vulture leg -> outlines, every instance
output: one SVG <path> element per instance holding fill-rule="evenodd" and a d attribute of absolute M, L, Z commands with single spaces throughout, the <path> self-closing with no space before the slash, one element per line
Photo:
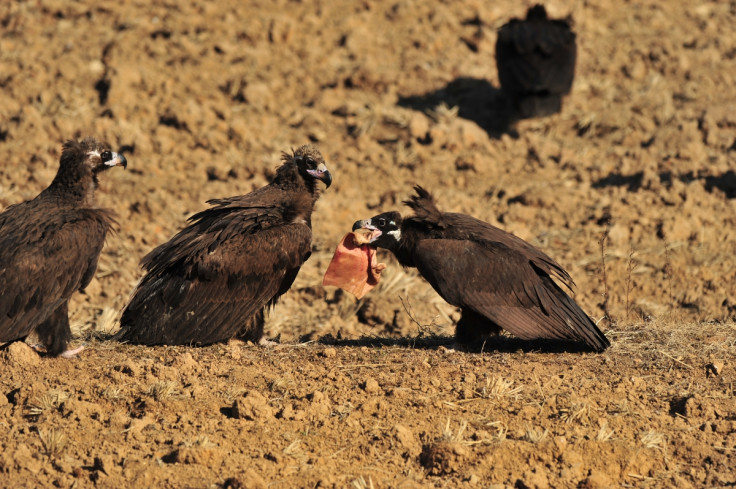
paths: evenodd
<path fill-rule="evenodd" d="M 463 344 L 475 344 L 479 343 L 485 338 L 492 335 L 499 335 L 503 329 L 489 319 L 476 313 L 468 308 L 462 309 L 462 315 L 456 326 L 456 342 Z"/>
<path fill-rule="evenodd" d="M 263 335 L 264 321 L 264 308 L 262 308 L 252 316 L 246 320 L 246 322 L 240 331 L 234 337 L 245 342 L 250 341 L 257 344 Z"/>
<path fill-rule="evenodd" d="M 39 337 L 40 342 L 45 346 L 48 354 L 52 356 L 57 356 L 61 355 L 68 359 L 82 349 L 78 349 L 70 352 L 65 351 L 66 346 L 71 339 L 71 332 L 68 317 L 68 301 L 65 301 L 42 323 L 38 326 L 36 331 Z"/>

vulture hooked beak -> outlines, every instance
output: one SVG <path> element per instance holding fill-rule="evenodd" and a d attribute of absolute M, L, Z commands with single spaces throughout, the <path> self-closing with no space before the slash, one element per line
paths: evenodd
<path fill-rule="evenodd" d="M 321 163 L 315 170 L 307 169 L 307 173 L 313 177 L 320 180 L 324 182 L 327 188 L 329 188 L 332 182 L 332 176 L 324 163 Z"/>
<path fill-rule="evenodd" d="M 104 153 L 103 155 L 104 165 L 109 167 L 122 166 L 125 170 L 127 167 L 127 161 L 124 155 L 120 153 L 110 152 L 110 159 L 104 161 Z"/>
<path fill-rule="evenodd" d="M 352 227 L 352 231 L 354 232 L 360 229 L 364 229 L 372 231 L 371 237 L 368 243 L 372 243 L 378 239 L 382 234 L 381 230 L 375 226 L 371 224 L 371 219 L 367 219 L 365 220 L 359 220 L 354 223 Z"/>

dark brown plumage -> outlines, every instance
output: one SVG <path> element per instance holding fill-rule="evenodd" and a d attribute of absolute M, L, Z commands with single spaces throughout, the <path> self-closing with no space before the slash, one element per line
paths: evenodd
<path fill-rule="evenodd" d="M 32 200 L 8 207 L 0 216 L 0 341 L 4 342 L 22 339 L 35 331 L 50 355 L 59 355 L 64 351 L 71 336 L 67 312 L 69 299 L 74 291 L 84 289 L 92 279 L 106 235 L 114 221 L 111 211 L 95 207 L 94 194 L 99 173 L 114 166 L 128 166 L 125 157 L 110 151 L 108 146 L 89 138 L 80 142 L 68 141 L 64 144 L 58 172 L 50 185 Z"/>
<path fill-rule="evenodd" d="M 499 333 L 502 328 L 522 339 L 555 339 L 579 341 L 598 352 L 609 346 L 608 340 L 581 308 L 554 282 L 553 277 L 570 289 L 575 285 L 568 273 L 550 257 L 518 237 L 468 215 L 439 211 L 429 193 L 417 186 L 415 196 L 405 203 L 414 210 L 414 215 L 405 219 L 397 212 L 388 212 L 354 223 L 353 230 L 361 228 L 381 232 L 370 241 L 371 246 L 389 249 L 403 266 L 417 268 L 421 274 L 447 302 L 462 309 L 462 316 L 457 324 L 456 337 L 460 343 L 476 343 L 485 335 Z"/>
<path fill-rule="evenodd" d="M 258 341 L 263 335 L 264 310 L 289 289 L 302 265 L 311 254 L 311 214 L 320 192 L 316 180 L 321 180 L 329 187 L 331 176 L 319 151 L 311 145 L 304 145 L 291 154 L 284 154 L 282 165 L 271 183 L 246 195 L 208 201 L 214 206 L 190 217 L 191 223 L 168 242 L 157 247 L 141 261 L 147 273 L 138 285 L 122 314 L 119 340 L 141 344 L 180 344 L 205 345 L 237 337 L 244 340 Z"/>
<path fill-rule="evenodd" d="M 502 90 L 511 97 L 521 117 L 525 118 L 549 115 L 561 111 L 562 97 L 570 92 L 574 76 L 576 57 L 576 35 L 571 31 L 569 21 L 548 19 L 544 5 L 535 5 L 529 9 L 525 20 L 513 19 L 501 27 L 498 33 L 495 52 L 497 68 Z"/>

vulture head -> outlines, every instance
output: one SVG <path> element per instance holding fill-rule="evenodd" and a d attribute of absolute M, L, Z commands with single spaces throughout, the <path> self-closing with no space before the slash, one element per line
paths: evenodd
<path fill-rule="evenodd" d="M 93 190 L 98 184 L 97 176 L 100 172 L 116 166 L 127 167 L 127 160 L 122 154 L 111 151 L 109 146 L 92 138 L 87 138 L 81 141 L 67 140 L 63 146 L 59 169 L 54 182 L 56 185 L 74 188 L 81 185 L 89 190 L 90 184 Z"/>
<path fill-rule="evenodd" d="M 364 229 L 372 231 L 371 239 L 367 243 L 374 248 L 384 248 L 393 251 L 400 244 L 401 235 L 402 217 L 398 211 L 391 211 L 380 214 L 368 219 L 356 221 L 353 225 L 352 230 L 355 231 L 360 229 Z"/>
<path fill-rule="evenodd" d="M 547 13 L 544 5 L 538 4 L 528 9 L 526 16 L 526 20 L 547 20 Z"/>
<path fill-rule="evenodd" d="M 100 142 L 93 138 L 87 138 L 79 142 L 70 139 L 64 144 L 60 164 L 60 171 L 71 170 L 83 168 L 94 174 L 116 166 L 121 166 L 127 169 L 127 159 L 121 154 L 111 151 L 108 145 Z"/>
<path fill-rule="evenodd" d="M 310 189 L 314 187 L 314 180 L 321 180 L 328 188 L 332 182 L 332 176 L 327 168 L 323 157 L 318 148 L 312 145 L 303 145 L 295 150 L 291 155 L 285 153 L 283 158 L 286 164 L 281 167 L 288 172 L 289 162 L 295 164 L 298 172 L 302 179 L 307 182 Z"/>

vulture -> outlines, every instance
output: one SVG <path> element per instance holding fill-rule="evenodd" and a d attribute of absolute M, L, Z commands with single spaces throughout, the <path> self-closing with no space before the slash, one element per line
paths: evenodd
<path fill-rule="evenodd" d="M 282 157 L 283 162 L 271 183 L 245 195 L 207 201 L 211 207 L 190 217 L 190 224 L 168 241 L 156 248 L 143 258 L 141 264 L 146 273 L 135 289 L 121 316 L 121 331 L 115 336 L 118 341 L 148 345 L 206 345 L 235 338 L 256 342 L 262 339 L 265 308 L 272 305 L 290 288 L 302 265 L 311 254 L 311 215 L 320 193 L 319 180 L 329 187 L 333 180 L 321 154 L 315 146 L 305 145 Z"/>
<path fill-rule="evenodd" d="M 446 302 L 461 309 L 461 317 L 456 326 L 457 343 L 476 344 L 489 334 L 499 334 L 502 328 L 520 339 L 555 339 L 581 342 L 594 351 L 601 352 L 611 344 L 595 324 L 553 279 L 559 280 L 570 291 L 575 285 L 568 273 L 550 257 L 523 240 L 492 225 L 465 214 L 442 212 L 437 208 L 431 195 L 421 187 L 415 186 L 415 195 L 405 202 L 415 213 L 405 219 L 396 211 L 388 212 L 354 223 L 353 230 L 363 229 L 371 231 L 370 247 L 389 249 L 403 266 L 416 268 Z"/>
<path fill-rule="evenodd" d="M 80 142 L 71 140 L 64 142 L 58 172 L 50 185 L 32 200 L 10 206 L 0 216 L 0 342 L 22 340 L 34 331 L 49 355 L 71 357 L 83 348 L 67 352 L 66 347 L 71 338 L 68 314 L 68 302 L 75 290 L 82 291 L 91 282 L 108 231 L 114 223 L 113 212 L 95 206 L 94 197 L 100 173 L 114 166 L 128 166 L 124 155 L 110 151 L 109 147 L 89 137 Z"/>
<path fill-rule="evenodd" d="M 540 4 L 529 8 L 525 20 L 513 19 L 499 28 L 495 51 L 497 69 L 502 91 L 508 94 L 522 118 L 546 116 L 561 111 L 562 96 L 570 92 L 574 76 L 576 57 L 576 36 L 571 30 L 569 21 L 548 19 L 545 7 Z"/>

